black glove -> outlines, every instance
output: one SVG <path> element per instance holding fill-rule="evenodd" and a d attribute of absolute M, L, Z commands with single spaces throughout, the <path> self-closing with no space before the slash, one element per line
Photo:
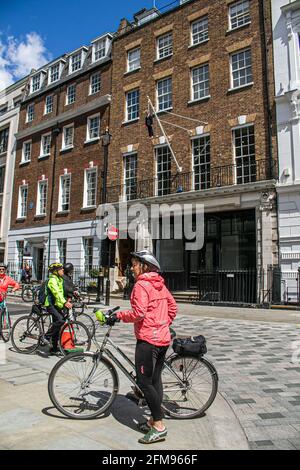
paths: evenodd
<path fill-rule="evenodd" d="M 108 317 L 106 321 L 106 324 L 110 326 L 114 326 L 115 323 L 121 321 L 118 318 L 116 313 L 114 313 Z"/>

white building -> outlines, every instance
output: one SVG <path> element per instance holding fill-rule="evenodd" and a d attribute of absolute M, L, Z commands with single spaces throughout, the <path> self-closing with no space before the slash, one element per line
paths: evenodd
<path fill-rule="evenodd" d="M 0 92 L 0 262 L 7 261 L 7 238 L 10 224 L 12 193 L 14 171 L 16 144 L 15 135 L 18 129 L 19 113 L 23 89 L 27 81 L 27 76 L 25 78 L 17 82 Z"/>
<path fill-rule="evenodd" d="M 282 300 L 298 301 L 298 270 L 300 266 L 300 46 L 300 0 L 287 2 L 283 0 L 272 0 L 272 10 L 274 53 L 274 60 L 276 99 L 277 129 L 279 161 L 278 202 L 279 220 L 280 259 L 282 274 L 281 280 L 282 290 Z"/>

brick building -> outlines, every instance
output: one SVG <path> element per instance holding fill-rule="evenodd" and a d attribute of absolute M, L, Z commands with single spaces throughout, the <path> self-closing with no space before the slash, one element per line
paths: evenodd
<path fill-rule="evenodd" d="M 200 269 L 203 273 L 201 297 L 209 299 L 210 291 L 219 300 L 238 300 L 254 302 L 262 299 L 266 285 L 260 274 L 270 266 L 278 263 L 278 247 L 275 182 L 277 175 L 276 138 L 274 128 L 274 90 L 270 1 L 246 0 L 191 0 L 179 2 L 164 12 L 155 8 L 138 12 L 131 23 L 123 18 L 113 42 L 112 101 L 110 120 L 111 141 L 109 162 L 107 200 L 118 206 L 119 201 L 128 201 L 129 205 L 139 201 L 149 206 L 154 203 L 203 203 L 205 207 L 205 246 L 197 252 L 186 250 L 186 240 L 153 240 L 150 235 L 141 240 L 120 240 L 116 244 L 116 263 L 115 277 L 124 273 L 130 250 L 148 246 L 158 254 L 167 282 L 173 290 L 197 289 Z M 145 123 L 145 113 L 148 109 L 148 95 L 168 136 L 182 172 L 180 174 L 155 117 L 153 138 L 149 137 Z M 220 271 L 224 279 L 220 289 Z M 208 275 L 214 273 L 210 286 Z M 145 219 L 145 234 L 149 228 Z"/>
<path fill-rule="evenodd" d="M 33 266 L 33 278 L 42 280 L 44 267 L 56 260 L 72 262 L 78 268 L 89 271 L 93 263 L 98 263 L 99 244 L 95 234 L 95 222 L 96 208 L 100 201 L 100 184 L 104 150 L 100 138 L 108 126 L 111 95 L 111 35 L 107 34 L 95 39 L 88 47 L 84 46 L 60 57 L 38 70 L 33 70 L 28 79 L 27 89 L 21 104 L 19 127 L 17 138 L 14 189 L 9 237 L 8 260 L 11 265 L 11 272 L 17 275 L 24 255 L 31 257 Z"/>

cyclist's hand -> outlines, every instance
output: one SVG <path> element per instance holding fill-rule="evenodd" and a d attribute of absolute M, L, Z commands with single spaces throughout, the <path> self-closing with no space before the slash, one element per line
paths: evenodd
<path fill-rule="evenodd" d="M 71 302 L 67 301 L 64 306 L 64 307 L 68 309 L 72 309 L 73 306 Z"/>
<path fill-rule="evenodd" d="M 106 321 L 106 324 L 110 326 L 114 326 L 115 323 L 121 321 L 118 318 L 116 313 L 114 313 L 108 317 Z"/>

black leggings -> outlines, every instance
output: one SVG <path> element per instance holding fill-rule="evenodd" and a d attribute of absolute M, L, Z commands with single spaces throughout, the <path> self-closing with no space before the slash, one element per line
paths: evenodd
<path fill-rule="evenodd" d="M 154 421 L 160 421 L 163 417 L 161 406 L 163 395 L 163 389 L 161 375 L 164 361 L 168 346 L 156 346 L 145 341 L 138 340 L 136 345 L 135 360 L 137 379 L 137 383 L 143 392 Z"/>
<path fill-rule="evenodd" d="M 59 334 L 61 327 L 64 323 L 64 315 L 62 311 L 63 310 L 58 309 L 58 307 L 54 307 L 53 305 L 47 307 L 47 312 L 52 315 L 52 318 L 53 322 L 49 329 L 45 335 L 46 338 L 49 339 L 52 337 L 52 347 L 57 348 L 59 338 Z"/>

